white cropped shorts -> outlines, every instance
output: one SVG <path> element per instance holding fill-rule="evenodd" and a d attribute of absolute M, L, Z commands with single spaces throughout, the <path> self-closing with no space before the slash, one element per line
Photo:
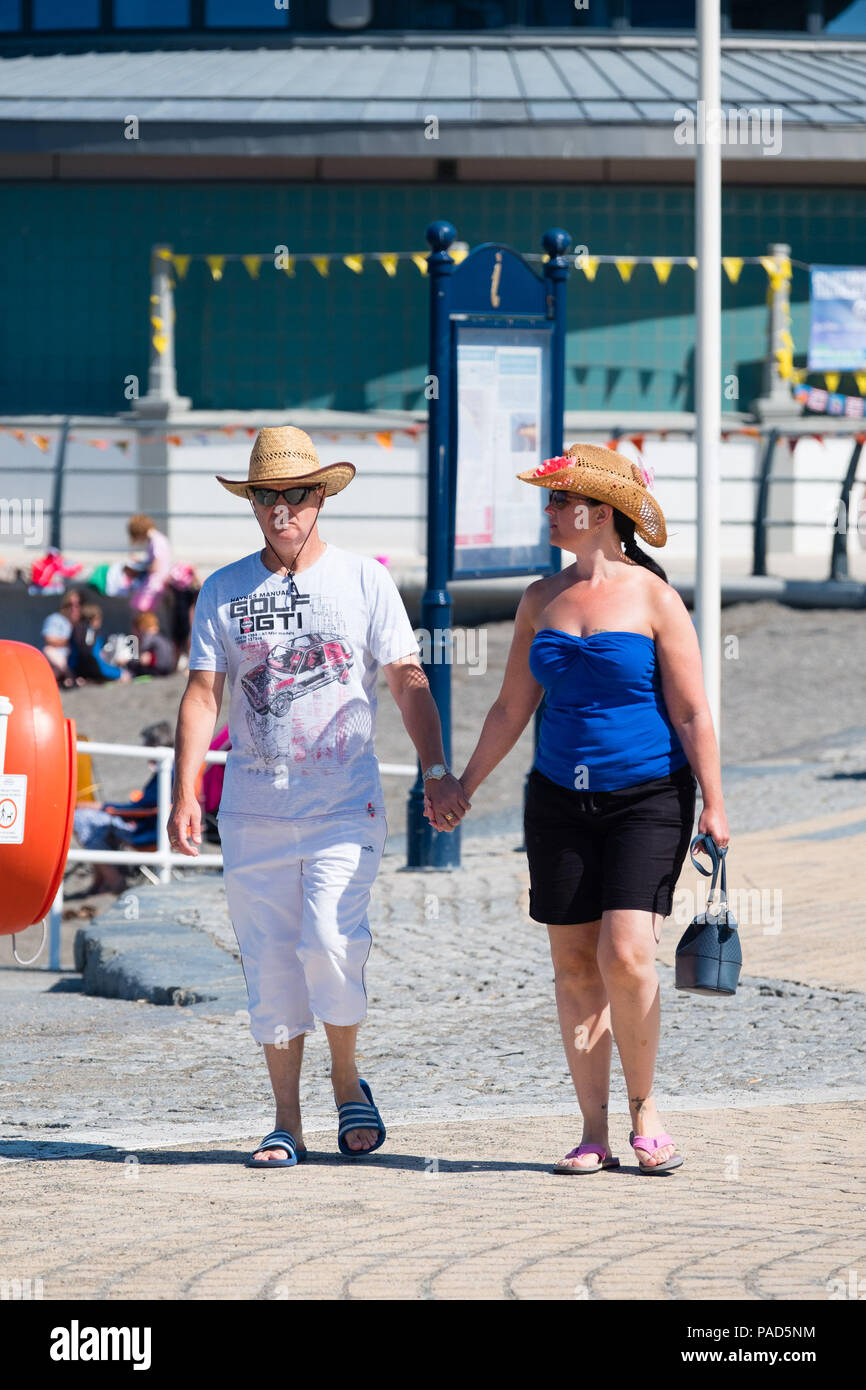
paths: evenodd
<path fill-rule="evenodd" d="M 240 949 L 249 1000 L 251 1034 L 257 1042 L 279 1044 L 315 1029 L 315 1017 L 329 1024 L 346 1026 L 360 1023 L 366 1016 L 367 1000 L 364 971 L 372 940 L 366 912 L 388 831 L 383 807 L 375 806 L 375 816 L 366 812 L 296 820 L 221 812 L 218 819 L 224 865 L 224 881 L 229 911 Z"/>

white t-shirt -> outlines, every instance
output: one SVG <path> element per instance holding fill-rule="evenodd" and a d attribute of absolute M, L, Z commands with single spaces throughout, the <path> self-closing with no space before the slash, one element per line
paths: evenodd
<path fill-rule="evenodd" d="M 268 570 L 257 552 L 213 572 L 203 583 L 194 608 L 188 669 L 227 671 L 230 743 L 219 813 L 305 818 L 362 810 L 370 803 L 382 815 L 384 804 L 374 746 L 377 668 L 420 649 L 393 578 L 380 562 L 328 545 L 317 561 L 294 576 L 298 593 L 293 598 L 289 578 Z"/>

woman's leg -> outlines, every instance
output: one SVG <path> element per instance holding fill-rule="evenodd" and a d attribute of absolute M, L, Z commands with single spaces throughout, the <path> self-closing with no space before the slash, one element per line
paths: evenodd
<path fill-rule="evenodd" d="M 608 1115 L 612 1036 L 607 990 L 597 963 L 598 942 L 602 924 L 601 920 L 577 925 L 548 926 L 551 954 L 554 967 L 557 1008 L 565 1053 L 583 1118 L 583 1132 L 580 1143 L 603 1145 L 608 1148 Z M 600 1160 L 595 1154 L 565 1160 L 573 1166 L 595 1168 Z"/>
<path fill-rule="evenodd" d="M 660 1027 L 660 1005 L 659 984 L 655 960 L 664 915 L 647 911 L 617 909 L 603 912 L 598 946 L 598 963 L 610 1001 L 610 1015 L 626 1083 L 634 1135 L 652 1137 L 664 1131 L 652 1093 Z M 639 1160 L 647 1166 L 665 1162 L 676 1150 L 670 1145 L 651 1152 L 636 1150 Z"/>

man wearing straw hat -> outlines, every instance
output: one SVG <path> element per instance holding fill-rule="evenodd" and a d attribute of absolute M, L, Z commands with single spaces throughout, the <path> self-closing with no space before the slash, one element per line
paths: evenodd
<path fill-rule="evenodd" d="M 261 429 L 254 443 L 246 479 L 217 478 L 235 497 L 248 497 L 266 546 L 216 571 L 204 581 L 195 607 L 187 684 L 177 721 L 175 798 L 168 827 L 172 845 L 193 857 L 201 840 L 201 813 L 193 786 L 212 736 L 228 675 L 230 750 L 218 818 L 228 906 L 240 948 L 248 993 L 252 1036 L 263 1045 L 276 1103 L 276 1126 L 247 1162 L 251 1167 L 288 1167 L 305 1158 L 299 1096 L 304 1037 L 322 1019 L 331 1052 L 331 1077 L 338 1114 L 338 1146 L 347 1157 L 371 1152 L 383 1143 L 386 1132 L 369 1086 L 357 1074 L 355 1052 L 357 1028 L 366 1015 L 365 966 L 371 942 L 366 910 L 388 830 L 374 746 L 377 674 L 381 667 L 424 771 L 427 799 L 443 822 L 453 827 L 470 807 L 459 784 L 444 766 L 440 721 L 418 655 L 418 645 L 395 583 L 382 564 L 327 544 L 319 536 L 318 519 L 324 500 L 348 486 L 356 470 L 346 461 L 322 466 L 310 436 L 294 426 Z"/>

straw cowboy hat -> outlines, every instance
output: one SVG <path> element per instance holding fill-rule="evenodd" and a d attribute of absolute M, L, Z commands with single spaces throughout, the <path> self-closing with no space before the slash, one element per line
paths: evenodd
<path fill-rule="evenodd" d="M 558 490 L 576 493 L 599 502 L 607 502 L 634 522 L 637 535 L 654 547 L 664 546 L 667 538 L 665 519 L 658 502 L 648 489 L 649 476 L 635 463 L 623 455 L 604 446 L 576 442 L 567 448 L 564 456 L 547 460 L 536 469 L 518 473 L 517 477 L 525 482 L 554 491 Z"/>
<path fill-rule="evenodd" d="M 231 479 L 216 475 L 217 479 L 227 490 L 240 497 L 246 497 L 252 486 L 270 486 L 282 488 L 292 485 L 306 485 L 325 484 L 325 495 L 330 496 L 344 489 L 355 475 L 355 467 L 351 463 L 343 462 L 322 466 L 311 438 L 301 429 L 291 426 L 263 427 L 257 435 L 252 448 L 247 479 Z"/>

